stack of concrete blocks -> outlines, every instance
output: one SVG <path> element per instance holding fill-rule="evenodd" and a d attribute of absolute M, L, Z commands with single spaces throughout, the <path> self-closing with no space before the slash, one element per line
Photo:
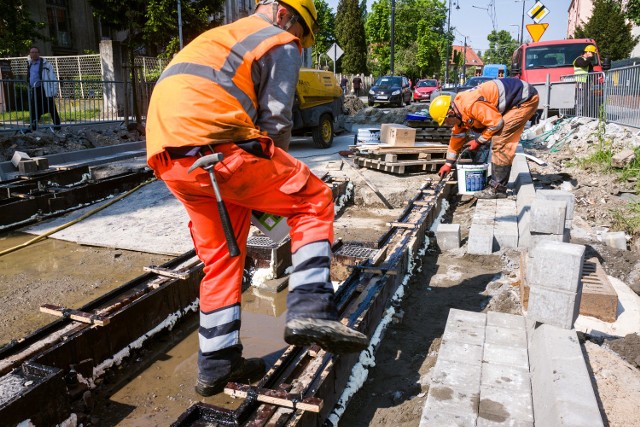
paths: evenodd
<path fill-rule="evenodd" d="M 420 427 L 462 426 L 492 426 L 496 425 L 533 426 L 533 413 L 525 323 L 523 317 L 509 314 L 492 312 L 480 313 L 451 309 L 447 321 L 436 364 L 433 370 L 430 388 L 421 418 Z"/>
<path fill-rule="evenodd" d="M 538 190 L 534 199 L 531 204 L 530 221 L 530 230 L 531 234 L 530 238 L 529 247 L 532 248 L 542 241 L 548 240 L 565 243 L 570 241 L 570 230 L 575 202 L 573 194 L 565 191 L 555 190 Z"/>
<path fill-rule="evenodd" d="M 494 243 L 494 238 L 493 233 L 496 211 L 496 200 L 478 199 L 472 219 L 472 223 L 469 232 L 468 239 L 467 252 L 471 254 L 485 255 L 489 255 L 493 253 Z"/>
<path fill-rule="evenodd" d="M 528 248 L 530 245 L 530 211 L 531 205 L 536 193 L 528 165 L 527 160 L 523 155 L 524 151 L 521 145 L 518 145 L 512 166 L 510 178 L 510 185 L 516 195 L 516 206 L 518 230 L 518 248 Z"/>
<path fill-rule="evenodd" d="M 437 243 L 441 251 L 451 250 L 452 249 L 459 249 L 461 241 L 460 224 L 447 224 L 441 223 L 437 225 L 436 233 L 436 237 Z"/>
<path fill-rule="evenodd" d="M 488 255 L 492 253 L 496 250 L 518 247 L 518 234 L 517 209 L 515 200 L 503 199 L 492 200 L 478 199 L 469 233 L 467 252 L 471 254 Z"/>
<path fill-rule="evenodd" d="M 527 317 L 534 321 L 553 325 L 562 328 L 571 329 L 579 313 L 580 300 L 582 287 L 582 271 L 584 260 L 585 247 L 580 245 L 546 240 L 539 243 L 528 253 L 526 272 L 526 278 L 530 288 Z"/>

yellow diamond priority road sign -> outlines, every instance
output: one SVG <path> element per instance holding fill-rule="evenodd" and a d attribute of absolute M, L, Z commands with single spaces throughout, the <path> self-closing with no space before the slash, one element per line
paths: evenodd
<path fill-rule="evenodd" d="M 548 27 L 550 25 L 547 23 L 543 23 L 541 24 L 527 24 L 526 26 L 529 33 L 531 37 L 533 42 L 538 42 L 541 37 Z"/>
<path fill-rule="evenodd" d="M 536 24 L 540 23 L 541 20 L 548 15 L 549 11 L 540 1 L 537 1 L 535 5 L 528 11 L 528 16 L 531 17 Z"/>

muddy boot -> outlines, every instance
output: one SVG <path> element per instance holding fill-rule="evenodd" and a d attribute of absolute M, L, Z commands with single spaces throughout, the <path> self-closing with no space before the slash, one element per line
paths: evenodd
<path fill-rule="evenodd" d="M 238 366 L 232 370 L 230 374 L 214 380 L 208 380 L 199 376 L 196 383 L 195 389 L 198 394 L 204 397 L 212 396 L 223 391 L 226 384 L 233 381 L 250 383 L 256 381 L 264 375 L 266 368 L 265 362 L 260 358 L 253 358 L 245 359 L 243 358 Z"/>
<path fill-rule="evenodd" d="M 328 352 L 336 354 L 358 352 L 367 348 L 368 344 L 368 338 L 363 334 L 355 330 L 350 328 L 335 320 L 331 320 L 310 318 L 295 318 L 287 321 L 284 335 L 284 339 L 288 344 L 302 346 L 307 346 L 315 343 Z"/>
<path fill-rule="evenodd" d="M 511 166 L 496 165 L 495 163 L 492 163 L 492 175 L 489 180 L 487 187 L 482 191 L 474 193 L 473 196 L 479 199 L 501 199 L 507 197 L 506 186 L 508 182 L 511 170 Z"/>

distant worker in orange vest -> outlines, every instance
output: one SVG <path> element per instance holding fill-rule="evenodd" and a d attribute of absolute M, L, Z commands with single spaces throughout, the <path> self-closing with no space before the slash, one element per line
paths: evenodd
<path fill-rule="evenodd" d="M 368 340 L 365 335 L 339 322 L 333 286 L 329 275 L 334 214 L 331 189 L 303 163 L 286 153 L 292 129 L 292 109 L 301 63 L 301 48 L 313 46 L 318 28 L 316 9 L 312 0 L 260 0 L 253 15 L 205 32 L 179 52 L 163 72 L 154 89 L 150 104 L 147 125 L 147 155 L 149 165 L 186 209 L 190 219 L 189 226 L 196 252 L 204 264 L 204 276 L 200 285 L 200 315 L 197 394 L 208 396 L 221 392 L 228 381 L 253 381 L 264 375 L 265 363 L 261 358 L 243 359 L 240 339 L 242 282 L 251 212 L 255 210 L 285 217 L 290 227 L 293 272 L 289 275 L 287 303 L 288 310 L 284 338 L 287 343 L 297 345 L 315 344 L 332 353 L 356 352 L 367 348 Z M 212 183 L 207 172 L 199 167 L 189 174 L 189 169 L 199 157 L 218 152 L 225 157 L 215 165 L 214 171 L 240 251 L 240 256 L 230 257 Z"/>
<path fill-rule="evenodd" d="M 507 198 L 506 189 L 517 145 L 526 123 L 536 112 L 539 100 L 536 89 L 528 83 L 516 78 L 505 78 L 488 81 L 474 89 L 458 93 L 453 100 L 447 95 L 438 96 L 431 103 L 429 111 L 432 118 L 440 126 L 444 123 L 453 126 L 445 162 L 438 172 L 441 177 L 446 176 L 451 170 L 463 148 L 475 151 L 483 145 L 491 142 L 492 164 L 492 173 L 487 186 L 484 190 L 474 193 L 475 197 L 481 199 Z M 473 131 L 480 134 L 477 138 L 465 143 L 468 131 Z"/>

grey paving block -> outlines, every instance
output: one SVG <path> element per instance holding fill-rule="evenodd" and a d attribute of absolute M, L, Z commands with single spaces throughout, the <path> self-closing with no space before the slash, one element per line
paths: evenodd
<path fill-rule="evenodd" d="M 516 315 L 507 313 L 497 312 L 490 311 L 486 313 L 486 326 L 493 326 L 523 330 L 525 329 L 525 317 L 520 315 Z"/>
<path fill-rule="evenodd" d="M 563 201 L 547 200 L 536 198 L 531 202 L 531 224 L 530 228 L 532 232 L 555 234 L 563 234 L 564 230 L 564 225 L 566 217 L 567 204 Z"/>
<path fill-rule="evenodd" d="M 531 247 L 531 243 L 530 220 L 531 216 L 530 211 L 530 205 L 526 205 L 522 207 L 522 209 L 518 211 L 518 248 L 527 248 Z"/>
<path fill-rule="evenodd" d="M 419 426 L 422 427 L 474 427 L 476 424 L 476 416 L 463 416 L 441 412 L 427 411 L 427 407 L 425 405 L 421 418 Z"/>
<path fill-rule="evenodd" d="M 495 212 L 497 201 L 496 203 L 496 199 L 478 199 L 475 207 L 476 211 L 488 212 L 493 213 L 491 212 Z"/>
<path fill-rule="evenodd" d="M 485 327 L 487 320 L 487 314 L 480 312 L 476 312 L 450 308 L 447 319 L 447 326 L 451 322 L 464 322 L 472 325 Z"/>
<path fill-rule="evenodd" d="M 536 197 L 544 200 L 548 200 L 563 201 L 567 203 L 566 218 L 568 220 L 572 220 L 573 218 L 575 207 L 575 195 L 567 191 L 559 190 L 541 189 L 536 191 Z"/>
<path fill-rule="evenodd" d="M 479 393 L 471 393 L 464 388 L 460 389 L 455 389 L 445 386 L 432 386 L 429 390 L 427 399 L 424 410 L 428 414 L 433 413 L 444 412 L 450 414 L 458 415 L 464 417 L 477 417 L 479 401 Z"/>
<path fill-rule="evenodd" d="M 491 326 L 487 326 L 485 332 L 486 336 L 485 341 L 487 343 L 500 345 L 508 347 L 521 348 L 527 349 L 527 341 L 525 329 L 514 329 Z"/>
<path fill-rule="evenodd" d="M 467 252 L 470 254 L 489 255 L 493 253 L 494 241 L 493 225 L 476 224 L 472 224 L 469 231 Z"/>
<path fill-rule="evenodd" d="M 515 420 L 511 419 L 507 419 L 503 421 L 498 421 L 503 418 L 490 415 L 484 415 L 491 418 L 490 419 L 479 416 L 476 423 L 476 427 L 534 427 L 534 423 L 532 422 Z"/>
<path fill-rule="evenodd" d="M 531 287 L 542 286 L 572 292 L 577 292 L 580 286 L 582 274 L 582 268 L 584 261 L 585 246 L 568 243 L 548 241 L 542 241 L 534 248 L 529 252 L 527 272 L 528 272 L 527 281 Z"/>
<path fill-rule="evenodd" d="M 528 369 L 529 367 L 528 352 L 526 348 L 519 348 L 488 343 L 485 342 L 483 356 L 483 362 L 487 363 L 510 366 L 523 369 Z"/>
<path fill-rule="evenodd" d="M 603 426 L 602 419 L 586 365 L 575 330 L 568 330 L 548 325 L 539 325 L 533 332 L 530 352 L 533 402 L 536 419 L 536 425 L 548 426 Z"/>
<path fill-rule="evenodd" d="M 470 391 L 479 392 L 481 380 L 482 365 L 478 364 L 466 364 L 463 360 L 453 361 L 438 358 L 431 377 L 431 385 L 447 386 L 453 389 L 461 389 L 467 387 Z"/>
<path fill-rule="evenodd" d="M 530 393 L 531 389 L 531 380 L 529 370 L 510 366 L 487 363 L 483 363 L 481 374 L 481 385 L 491 387 L 517 391 L 523 393 Z M 481 393 L 481 398 L 485 397 Z"/>
<path fill-rule="evenodd" d="M 579 313 L 580 297 L 580 292 L 577 293 L 548 288 L 540 286 L 530 286 L 527 317 L 538 322 L 553 325 L 567 329 L 571 329 Z"/>
<path fill-rule="evenodd" d="M 444 360 L 452 361 L 465 360 L 465 363 L 478 365 L 482 363 L 483 353 L 483 346 L 457 342 L 458 341 L 444 341 L 443 339 L 438 355 L 438 359 L 442 358 Z"/>
<path fill-rule="evenodd" d="M 484 418 L 489 418 L 492 416 L 503 417 L 507 419 L 511 419 L 532 422 L 534 421 L 533 412 L 533 407 L 531 393 L 529 390 L 524 391 L 510 390 L 502 388 L 496 388 L 485 386 L 481 386 L 480 396 L 481 395 L 478 414 Z"/>
<path fill-rule="evenodd" d="M 517 211 L 521 213 L 525 206 L 530 207 L 535 197 L 536 192 L 533 183 L 529 183 L 524 185 L 521 185 L 517 194 L 516 201 Z"/>
<path fill-rule="evenodd" d="M 535 247 L 540 243 L 546 241 L 562 242 L 569 243 L 564 234 L 551 234 L 531 232 L 530 235 L 529 245 L 528 248 L 531 249 Z"/>
<path fill-rule="evenodd" d="M 436 230 L 436 238 L 439 248 L 443 251 L 454 249 L 459 249 L 461 241 L 460 224 L 448 224 L 440 223 Z"/>
<path fill-rule="evenodd" d="M 443 341 L 453 341 L 461 343 L 465 343 L 482 346 L 485 339 L 485 328 L 482 326 L 477 326 L 464 322 L 447 322 L 446 328 L 442 337 Z"/>
<path fill-rule="evenodd" d="M 518 247 L 518 240 L 519 234 L 517 221 L 517 217 L 514 215 L 511 221 L 501 221 L 495 220 L 493 233 L 494 235 L 494 240 L 498 250 Z"/>

